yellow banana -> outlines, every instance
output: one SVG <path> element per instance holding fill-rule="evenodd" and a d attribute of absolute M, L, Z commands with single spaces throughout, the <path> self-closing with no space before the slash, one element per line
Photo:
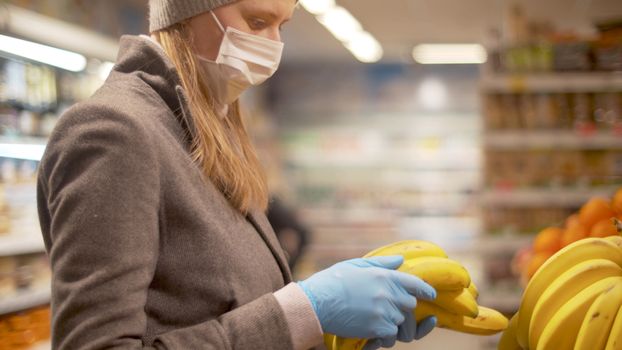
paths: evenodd
<path fill-rule="evenodd" d="M 438 257 L 424 257 L 420 258 L 406 260 L 398 270 L 407 273 L 417 276 L 435 288 L 438 292 L 445 291 L 459 291 L 468 287 L 471 281 L 470 277 L 466 269 L 456 261 L 449 259 Z"/>
<path fill-rule="evenodd" d="M 622 267 L 622 249 L 620 249 L 614 244 L 606 240 L 599 238 L 588 238 L 573 243 L 563 248 L 545 262 L 541 268 L 535 274 L 527 286 L 523 295 L 519 312 L 517 332 L 517 338 L 520 345 L 524 348 L 528 348 L 529 338 L 529 327 L 532 317 L 533 310 L 540 296 L 554 279 L 570 268 L 578 263 L 588 260 L 601 258 L 610 260 Z"/>
<path fill-rule="evenodd" d="M 545 326 L 559 309 L 563 305 L 575 296 L 580 292 L 594 283 L 608 277 L 622 276 L 622 268 L 610 260 L 602 259 L 592 259 L 577 264 L 561 274 L 561 275 L 551 282 L 549 286 L 540 297 L 534 309 L 529 327 L 529 349 L 535 349 L 538 341 Z"/>
<path fill-rule="evenodd" d="M 548 350 L 552 349 L 559 350 L 572 350 L 575 344 L 579 330 L 586 313 L 596 298 L 605 291 L 622 282 L 622 277 L 608 277 L 593 284 L 580 292 L 567 302 L 558 310 L 545 327 L 539 339 L 537 339 L 537 347 L 529 349 L 542 350 Z"/>
<path fill-rule="evenodd" d="M 604 239 L 615 244 L 620 248 L 622 248 L 622 236 L 607 236 L 609 237 L 605 237 Z"/>
<path fill-rule="evenodd" d="M 367 341 L 366 339 L 344 338 L 339 337 L 335 337 L 333 345 L 333 350 L 362 350 L 365 345 L 366 345 Z"/>
<path fill-rule="evenodd" d="M 324 339 L 324 343 L 327 349 L 330 350 L 335 350 L 333 346 L 335 338 L 335 335 L 331 334 L 325 333 L 323 337 Z"/>
<path fill-rule="evenodd" d="M 609 335 L 605 349 L 606 350 L 622 350 L 622 305 L 618 311 Z"/>
<path fill-rule="evenodd" d="M 590 307 L 584 319 L 578 334 L 576 343 L 574 347 L 575 350 L 604 350 L 617 313 L 622 303 L 622 280 L 612 288 L 606 291 L 599 296 Z"/>
<path fill-rule="evenodd" d="M 423 301 L 419 301 L 415 313 L 416 320 L 418 322 L 427 317 L 433 315 L 437 317 L 437 327 L 450 329 L 459 332 L 478 335 L 490 335 L 495 334 L 507 328 L 508 320 L 500 313 L 494 310 L 480 306 L 477 318 L 472 318 L 449 312 L 431 303 Z"/>
<path fill-rule="evenodd" d="M 432 303 L 450 312 L 465 316 L 471 317 L 472 318 L 477 317 L 479 311 L 477 302 L 468 289 L 463 289 L 459 291 L 441 291 L 437 293 L 437 298 Z"/>
<path fill-rule="evenodd" d="M 433 243 L 417 240 L 404 240 L 387 245 L 376 249 L 368 253 L 364 256 L 365 258 L 375 256 L 384 256 L 401 255 L 406 260 L 422 257 L 431 256 L 446 258 L 447 256 L 443 249 Z"/>
<path fill-rule="evenodd" d="M 516 333 L 518 322 L 518 312 L 510 320 L 508 326 L 503 333 L 498 344 L 498 350 L 523 350 L 518 343 L 516 337 Z"/>
<path fill-rule="evenodd" d="M 479 296 L 479 291 L 475 284 L 474 285 L 473 280 L 469 286 L 468 285 L 468 290 L 475 299 L 477 300 Z"/>

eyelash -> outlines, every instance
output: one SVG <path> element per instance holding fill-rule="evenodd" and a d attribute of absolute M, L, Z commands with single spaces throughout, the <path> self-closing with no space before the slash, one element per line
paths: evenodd
<path fill-rule="evenodd" d="M 254 18 L 256 19 L 251 19 L 249 22 L 249 26 L 250 26 L 252 30 L 260 30 L 265 28 L 268 26 L 266 21 L 262 19 Z M 283 24 L 281 24 L 278 29 L 281 31 L 283 30 Z"/>
<path fill-rule="evenodd" d="M 249 22 L 252 29 L 255 30 L 260 30 L 266 27 L 266 23 L 264 20 L 255 18 L 256 19 L 251 19 Z"/>

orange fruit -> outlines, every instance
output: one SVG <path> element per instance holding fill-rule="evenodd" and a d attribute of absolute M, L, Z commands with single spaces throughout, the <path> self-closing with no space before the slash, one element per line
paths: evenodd
<path fill-rule="evenodd" d="M 531 259 L 527 265 L 525 273 L 527 278 L 530 279 L 537 271 L 548 259 L 553 254 L 549 252 L 539 252 L 541 253 L 536 253 Z"/>
<path fill-rule="evenodd" d="M 580 224 L 567 228 L 564 232 L 562 238 L 562 248 L 574 242 L 585 238 L 589 236 L 589 232 L 587 228 Z"/>
<path fill-rule="evenodd" d="M 579 215 L 580 214 L 576 213 L 568 217 L 565 222 L 565 228 L 571 228 L 581 224 L 579 220 Z"/>
<path fill-rule="evenodd" d="M 589 200 L 581 209 L 579 215 L 579 220 L 586 228 L 591 229 L 594 225 L 600 221 L 616 216 L 610 206 L 610 201 L 603 198 L 596 197 Z"/>
<path fill-rule="evenodd" d="M 618 215 L 622 215 L 622 188 L 620 188 L 615 194 L 613 198 L 611 203 L 611 207 Z"/>
<path fill-rule="evenodd" d="M 533 244 L 533 249 L 536 253 L 543 252 L 549 252 L 553 253 L 557 251 L 561 248 L 562 238 L 564 232 L 562 229 L 555 227 L 549 227 L 541 231 L 536 237 Z"/>
<path fill-rule="evenodd" d="M 611 219 L 604 219 L 595 224 L 592 229 L 590 233 L 590 237 L 606 237 L 611 236 L 618 235 L 617 229 L 615 225 Z"/>

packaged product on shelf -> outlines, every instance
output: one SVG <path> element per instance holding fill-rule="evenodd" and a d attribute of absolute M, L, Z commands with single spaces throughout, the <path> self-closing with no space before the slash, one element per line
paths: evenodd
<path fill-rule="evenodd" d="M 58 116 L 56 114 L 52 113 L 45 113 L 47 114 L 43 115 L 41 120 L 40 127 L 40 135 L 42 136 L 46 136 L 46 137 L 50 136 L 58 120 Z"/>
<path fill-rule="evenodd" d="M 18 288 L 35 289 L 47 288 L 49 286 L 51 279 L 51 272 L 48 260 L 45 254 L 39 254 L 30 254 L 17 257 L 18 267 L 17 272 Z"/>
<path fill-rule="evenodd" d="M 581 178 L 579 181 L 582 183 L 586 183 L 593 186 L 606 185 L 610 176 L 607 158 L 607 152 L 600 150 L 587 150 L 583 152 L 583 164 L 584 170 L 581 174 Z"/>
<path fill-rule="evenodd" d="M 518 113 L 520 117 L 520 125 L 522 129 L 530 130 L 539 128 L 538 121 L 538 117 L 535 108 L 534 99 L 531 94 L 522 94 L 518 96 L 519 104 L 519 108 Z"/>
<path fill-rule="evenodd" d="M 559 120 L 554 99 L 552 95 L 543 93 L 535 95 L 534 109 L 536 121 L 535 124 L 538 129 L 555 129 L 559 127 Z"/>
<path fill-rule="evenodd" d="M 574 129 L 580 132 L 590 134 L 595 130 L 595 126 L 593 118 L 593 96 L 587 93 L 577 93 L 572 96 L 572 111 L 573 125 Z"/>
<path fill-rule="evenodd" d="M 17 267 L 17 263 L 14 257 L 0 257 L 0 299 L 13 295 L 16 291 L 17 287 L 15 279 L 15 271 Z"/>
<path fill-rule="evenodd" d="M 606 24 L 600 26 L 602 31 L 600 39 L 594 42 L 594 50 L 595 68 L 599 70 L 608 71 L 622 71 L 622 29 L 620 24 L 612 24 L 614 25 Z"/>
<path fill-rule="evenodd" d="M 553 45 L 554 59 L 554 69 L 558 71 L 589 71 L 592 67 L 590 56 L 590 50 L 591 48 L 589 43 L 584 41 L 569 41 L 567 42 L 558 42 Z"/>
<path fill-rule="evenodd" d="M 4 107 L 0 107 L 0 134 L 5 135 L 14 135 L 18 134 L 19 126 L 19 119 L 18 112 L 12 108 Z"/>
<path fill-rule="evenodd" d="M 19 118 L 19 130 L 20 134 L 28 136 L 35 136 L 38 134 L 39 126 L 39 117 L 35 113 L 25 110 L 20 113 Z"/>
<path fill-rule="evenodd" d="M 550 150 L 534 150 L 529 153 L 529 157 L 531 158 L 531 165 L 533 170 L 533 175 L 531 175 L 532 183 L 528 184 L 531 187 L 551 186 L 551 179 L 554 175 L 553 167 L 551 167 L 553 156 Z"/>
<path fill-rule="evenodd" d="M 551 180 L 553 184 L 564 186 L 571 186 L 575 184 L 585 168 L 583 162 L 584 160 L 580 151 L 570 150 L 558 151 L 553 153 L 553 160 L 551 165 L 553 176 Z"/>
<path fill-rule="evenodd" d="M 622 94 L 611 92 L 595 94 L 594 99 L 594 118 L 597 128 L 603 130 L 613 130 L 616 125 L 622 122 Z"/>
<path fill-rule="evenodd" d="M 614 185 L 622 185 L 622 150 L 609 150 L 606 155 L 607 159 L 606 161 L 607 167 L 607 172 L 608 183 Z"/>
<path fill-rule="evenodd" d="M 572 103 L 572 99 L 570 94 L 563 93 L 559 93 L 554 95 L 556 114 L 556 122 L 557 126 L 561 129 L 570 129 L 574 128 L 572 115 L 573 115 Z"/>
<path fill-rule="evenodd" d="M 506 129 L 520 129 L 522 125 L 518 98 L 517 95 L 511 94 L 502 95 L 501 103 L 504 119 L 504 125 Z"/>
<path fill-rule="evenodd" d="M 484 96 L 483 101 L 484 106 L 483 106 L 486 128 L 490 130 L 498 130 L 504 128 L 504 111 L 501 106 L 501 96 L 498 94 L 489 94 Z"/>

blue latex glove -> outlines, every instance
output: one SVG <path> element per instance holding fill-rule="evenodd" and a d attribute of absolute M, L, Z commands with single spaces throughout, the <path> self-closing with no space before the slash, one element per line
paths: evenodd
<path fill-rule="evenodd" d="M 403 262 L 403 256 L 390 256 L 350 260 L 338 263 L 327 269 L 319 272 L 299 283 L 311 302 L 324 332 L 334 334 L 343 337 L 373 339 L 380 341 L 382 345 L 394 343 L 396 339 L 410 341 L 417 336 L 429 332 L 429 323 L 435 324 L 435 320 L 424 322 L 418 331 L 412 313 L 417 303 L 417 298 L 432 300 L 436 298 L 436 291 L 429 285 L 417 277 L 403 272 L 395 271 Z"/>
<path fill-rule="evenodd" d="M 407 343 L 421 339 L 432 331 L 436 327 L 437 319 L 433 315 L 424 319 L 417 325 L 412 312 L 410 312 L 408 317 L 406 315 L 406 320 L 399 328 L 397 337 L 393 337 L 370 339 L 363 348 L 363 350 L 376 350 L 382 347 L 386 348 L 390 348 L 394 346 L 396 341 Z"/>

